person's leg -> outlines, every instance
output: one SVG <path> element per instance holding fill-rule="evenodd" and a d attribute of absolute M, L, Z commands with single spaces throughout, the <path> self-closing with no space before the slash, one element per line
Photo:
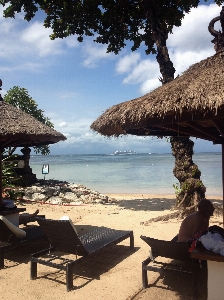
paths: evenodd
<path fill-rule="evenodd" d="M 38 215 L 39 211 L 38 208 L 33 214 L 25 213 L 19 215 L 20 220 L 22 220 L 30 218 Z"/>

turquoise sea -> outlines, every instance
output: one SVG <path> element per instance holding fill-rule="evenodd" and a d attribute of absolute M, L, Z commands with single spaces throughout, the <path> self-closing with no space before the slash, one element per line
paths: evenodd
<path fill-rule="evenodd" d="M 46 156 L 32 155 L 30 161 L 30 165 L 34 174 L 36 174 L 38 179 L 52 179 L 65 181 L 73 183 L 82 184 L 87 187 L 102 193 L 144 193 L 167 194 L 175 194 L 173 185 L 179 181 L 173 176 L 174 160 L 173 154 L 155 154 L 151 153 L 137 154 L 109 155 L 50 155 Z M 206 196 L 222 196 L 222 183 L 221 160 L 221 153 L 198 153 L 193 155 L 193 160 L 198 166 L 202 174 L 201 178 L 207 189 Z M 42 168 L 44 164 L 49 164 L 49 174 L 43 175 Z"/>

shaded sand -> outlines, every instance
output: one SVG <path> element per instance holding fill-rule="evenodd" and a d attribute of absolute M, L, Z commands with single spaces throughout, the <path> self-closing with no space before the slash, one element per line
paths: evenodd
<path fill-rule="evenodd" d="M 120 300 L 177 299 L 191 299 L 191 279 L 189 275 L 177 276 L 171 275 L 161 278 L 158 273 L 148 272 L 150 287 L 142 291 L 141 272 L 141 263 L 148 256 L 149 247 L 140 239 L 140 235 L 145 235 L 166 240 L 172 239 L 178 232 L 181 220 L 172 220 L 165 222 L 150 223 L 149 226 L 140 225 L 140 223 L 161 215 L 167 214 L 175 202 L 173 195 L 157 195 L 109 194 L 119 201 L 113 204 L 102 205 L 104 204 L 73 206 L 61 206 L 32 203 L 20 203 L 17 207 L 26 207 L 26 211 L 32 213 L 37 209 L 48 218 L 57 219 L 64 215 L 69 215 L 77 227 L 79 233 L 82 234 L 99 226 L 104 226 L 116 229 L 133 230 L 135 239 L 135 252 L 129 252 L 129 239 L 100 254 L 87 259 L 74 270 L 74 289 L 66 293 L 65 278 L 65 273 L 56 269 L 38 265 L 38 279 L 33 281 L 29 280 L 30 272 L 29 258 L 31 254 L 47 246 L 37 243 L 27 247 L 7 252 L 5 261 L 6 267 L 0 271 L 1 289 L 1 299 L 42 299 L 46 300 L 53 299 L 73 299 L 84 300 L 88 299 L 99 300 Z M 200 295 L 199 299 L 206 299 L 206 274 L 201 274 L 199 289 Z M 213 216 L 210 224 L 222 225 L 222 216 Z M 209 197 L 215 201 L 222 202 L 220 197 Z"/>

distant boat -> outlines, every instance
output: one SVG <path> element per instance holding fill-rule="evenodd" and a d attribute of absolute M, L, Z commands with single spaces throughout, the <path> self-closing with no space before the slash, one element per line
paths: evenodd
<path fill-rule="evenodd" d="M 118 151 L 118 150 L 111 154 L 112 155 L 127 155 L 128 154 L 129 155 L 136 154 L 136 152 L 131 150 L 125 151 Z"/>

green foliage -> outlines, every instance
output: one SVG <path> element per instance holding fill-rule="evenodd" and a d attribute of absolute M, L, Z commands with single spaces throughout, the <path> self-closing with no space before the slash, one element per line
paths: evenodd
<path fill-rule="evenodd" d="M 16 175 L 14 170 L 15 164 L 12 160 L 11 162 L 6 161 L 7 157 L 2 159 L 2 190 L 3 190 L 7 188 L 14 188 L 15 186 L 14 184 L 16 179 Z M 11 156 L 14 157 L 16 157 L 16 155 Z"/>
<path fill-rule="evenodd" d="M 193 188 L 192 184 L 190 182 L 186 181 L 184 182 L 183 182 L 181 186 L 182 188 L 182 192 L 186 193 L 190 193 Z"/>
<path fill-rule="evenodd" d="M 3 165 L 2 174 L 2 189 L 4 190 L 6 188 L 13 188 L 15 186 L 12 182 L 14 178 L 14 174 L 13 165 L 11 164 L 7 165 L 7 167 L 4 163 Z"/>
<path fill-rule="evenodd" d="M 8 157 L 6 151 L 4 151 L 2 161 L 2 192 L 3 190 L 7 197 L 13 200 L 24 195 L 24 192 L 16 189 L 16 186 L 20 178 L 15 172 L 14 167 L 16 167 L 16 163 L 11 160 L 9 162 Z M 15 154 L 13 155 L 11 155 L 10 158 L 15 158 L 18 156 Z"/>
<path fill-rule="evenodd" d="M 24 11 L 25 15 L 24 19 L 30 21 L 39 9 L 43 10 L 46 15 L 43 26 L 54 29 L 50 39 L 63 38 L 72 35 L 77 35 L 78 42 L 82 42 L 84 36 L 96 36 L 95 42 L 108 45 L 107 51 L 118 54 L 121 49 L 125 47 L 128 40 L 133 42 L 131 50 L 134 51 L 139 48 L 140 44 L 144 43 L 146 47 L 146 53 L 156 53 L 154 33 L 158 30 L 164 34 L 171 32 L 174 26 L 181 26 L 181 22 L 187 12 L 188 14 L 192 7 L 198 7 L 200 0 L 175 0 L 171 1 L 163 0 L 150 0 L 146 1 L 138 0 L 134 1 L 126 0 L 68 0 L 64 1 L 52 0 L 0 0 L 0 4 L 8 6 L 4 11 L 4 16 L 15 18 L 15 14 Z M 214 0 L 214 3 L 221 5 L 223 1 L 219 0 Z"/>
<path fill-rule="evenodd" d="M 12 199 L 10 200 L 15 200 L 19 197 L 25 196 L 23 195 L 25 194 L 24 191 L 22 191 L 12 188 L 7 188 L 5 192 L 8 198 Z"/>
<path fill-rule="evenodd" d="M 196 185 L 197 188 L 203 187 L 204 186 L 201 180 L 197 180 Z"/>
<path fill-rule="evenodd" d="M 194 177 L 200 172 L 197 165 L 195 165 L 192 169 L 192 177 Z"/>
<path fill-rule="evenodd" d="M 50 122 L 50 119 L 44 116 L 43 112 L 40 108 L 39 110 L 37 103 L 29 96 L 28 92 L 25 88 L 17 87 L 19 86 L 14 86 L 14 87 L 10 89 L 4 97 L 4 101 L 20 109 L 34 117 L 42 123 L 50 127 L 50 128 L 54 128 L 54 126 L 52 122 Z M 50 145 L 46 145 L 42 146 L 33 146 L 35 153 L 41 153 L 42 155 L 46 155 L 50 153 L 49 146 Z"/>
<path fill-rule="evenodd" d="M 175 191 L 176 196 L 178 196 L 181 192 L 182 190 L 180 188 L 180 184 L 178 183 L 174 184 L 173 183 L 173 187 Z"/>
<path fill-rule="evenodd" d="M 193 194 L 194 191 L 198 189 L 203 187 L 204 186 L 201 180 L 196 180 L 192 182 L 191 178 L 188 182 L 188 180 L 185 180 L 181 185 L 181 189 L 179 183 L 173 184 L 173 188 L 175 189 L 175 193 L 177 197 L 182 193 L 184 194 L 186 193 Z"/>

